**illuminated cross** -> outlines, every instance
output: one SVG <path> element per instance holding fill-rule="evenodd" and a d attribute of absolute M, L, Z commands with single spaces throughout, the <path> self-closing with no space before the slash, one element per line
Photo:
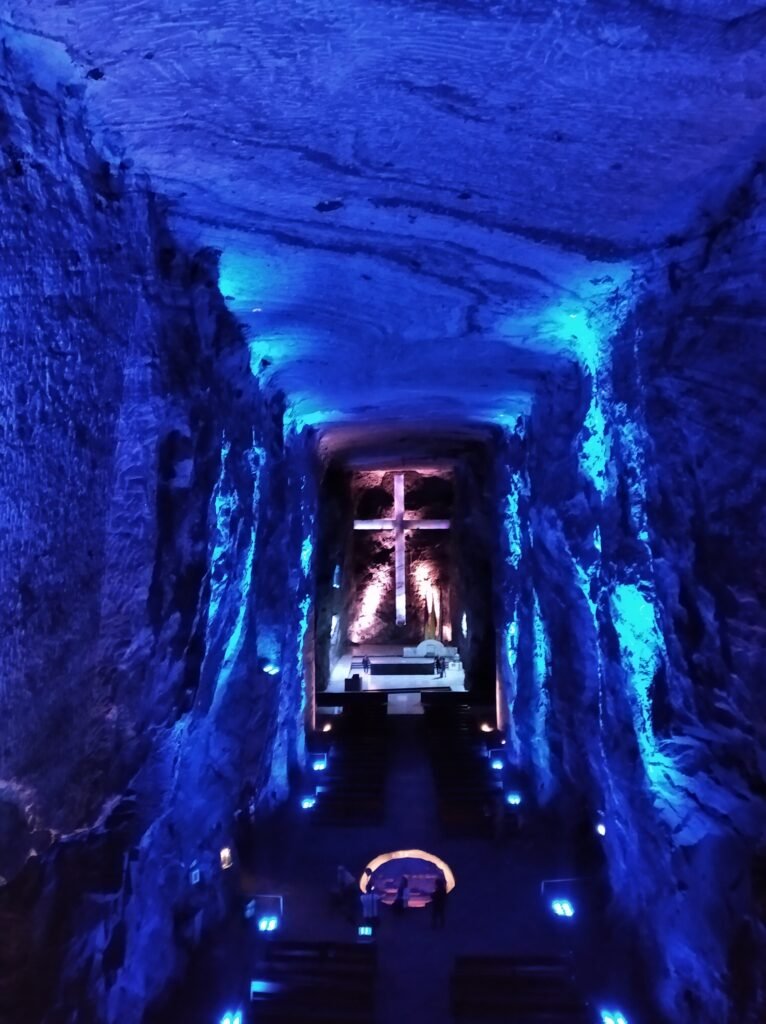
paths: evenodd
<path fill-rule="evenodd" d="M 395 473 L 394 478 L 394 519 L 354 520 L 354 530 L 393 530 L 395 534 L 395 575 L 396 597 L 396 624 L 404 624 L 406 620 L 405 531 L 430 529 L 445 530 L 450 528 L 450 520 L 405 519 L 404 494 L 404 473 Z"/>

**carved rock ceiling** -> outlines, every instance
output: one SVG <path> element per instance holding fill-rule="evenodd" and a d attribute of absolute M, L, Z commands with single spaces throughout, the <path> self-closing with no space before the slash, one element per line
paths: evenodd
<path fill-rule="evenodd" d="M 173 225 L 185 242 L 221 249 L 221 288 L 248 328 L 255 372 L 285 392 L 295 416 L 307 422 L 352 427 L 339 446 L 352 445 L 355 424 L 390 432 L 391 424 L 425 423 L 437 434 L 506 419 L 527 408 L 541 374 L 572 341 L 561 325 L 626 278 L 671 237 L 701 231 L 697 210 L 714 204 L 753 160 L 766 113 L 766 15 L 757 4 L 704 2 L 445 0 L 17 0 L 6 5 L 6 25 L 52 39 L 72 60 L 96 135 L 112 152 L 121 150 L 171 202 Z"/>

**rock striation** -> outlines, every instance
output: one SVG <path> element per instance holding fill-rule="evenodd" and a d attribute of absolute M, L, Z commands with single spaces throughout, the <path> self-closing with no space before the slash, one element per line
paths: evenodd
<path fill-rule="evenodd" d="M 766 198 L 763 164 L 758 162 L 689 239 L 679 238 L 660 252 L 635 283 L 572 329 L 572 344 L 579 357 L 551 372 L 530 417 L 506 433 L 497 460 L 499 554 L 502 560 L 500 661 L 513 720 L 515 752 L 531 773 L 540 802 L 576 801 L 593 823 L 601 813 L 608 828 L 604 843 L 615 907 L 628 916 L 647 953 L 651 982 L 658 994 L 657 1016 L 686 1021 L 761 1020 L 757 963 L 763 962 L 764 934 L 759 883 L 764 816 L 764 704 L 758 697 L 766 624 L 766 591 L 760 556 L 764 543 L 766 421 L 761 398 L 766 381 L 765 317 L 757 277 L 764 258 L 763 232 Z"/>
<path fill-rule="evenodd" d="M 44 90 L 33 81 L 26 62 L 6 48 L 0 69 L 2 345 L 0 349 L 2 560 L 0 568 L 0 718 L 3 722 L 0 794 L 1 876 L 0 1014 L 4 1020 L 37 1019 L 45 1009 L 57 1019 L 137 1022 L 180 967 L 196 937 L 225 911 L 225 889 L 218 851 L 233 844 L 233 815 L 244 779 L 253 785 L 258 814 L 282 798 L 303 751 L 304 641 L 310 618 L 306 549 L 313 532 L 310 451 L 285 425 L 281 400 L 262 396 L 250 371 L 248 348 L 217 287 L 217 253 L 185 253 L 168 229 L 166 206 L 124 161 L 103 157 L 90 142 L 76 89 Z"/>

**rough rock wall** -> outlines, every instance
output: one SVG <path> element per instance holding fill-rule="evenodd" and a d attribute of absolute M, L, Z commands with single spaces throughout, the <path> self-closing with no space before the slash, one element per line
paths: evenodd
<path fill-rule="evenodd" d="M 167 230 L 160 202 L 124 163 L 100 156 L 89 141 L 75 88 L 44 92 L 6 48 L 0 68 L 2 159 L 0 402 L 2 406 L 0 618 L 0 709 L 1 849 L 14 851 L 0 869 L 10 882 L 0 889 L 0 1019 L 138 1022 L 204 929 L 221 915 L 228 896 L 218 851 L 233 842 L 233 813 L 248 779 L 262 808 L 285 796 L 290 773 L 301 760 L 305 676 L 304 641 L 310 618 L 312 508 L 310 442 L 283 435 L 281 405 L 263 400 L 250 373 L 248 351 L 217 290 L 215 257 L 182 253 Z M 39 852 L 21 867 L 32 843 Z"/>
<path fill-rule="evenodd" d="M 452 643 L 458 647 L 466 674 L 466 685 L 471 689 L 474 699 L 493 704 L 495 691 L 494 624 L 492 601 L 494 518 L 492 511 L 494 494 L 491 490 L 491 457 L 481 447 L 457 461 L 454 469 L 455 497 L 450 536 L 453 586 L 451 609 Z"/>
<path fill-rule="evenodd" d="M 762 227 L 766 213 L 762 170 L 758 169 L 690 242 L 674 241 L 646 273 L 644 295 L 626 315 L 627 296 L 615 295 L 609 308 L 590 310 L 588 329 L 578 337 L 577 360 L 551 374 L 529 422 L 508 440 L 500 461 L 505 474 L 502 540 L 506 582 L 500 597 L 507 696 L 513 711 L 513 749 L 532 774 L 542 801 L 560 789 L 579 798 L 592 821 L 600 810 L 608 823 L 605 847 L 615 903 L 641 936 L 660 1004 L 658 1014 L 689 1023 L 762 1019 L 756 964 L 763 961 L 763 924 L 757 920 L 753 860 L 764 823 L 764 702 L 758 698 L 766 619 L 763 567 L 766 428 L 761 396 L 766 379 L 766 339 L 758 273 L 765 256 Z"/>

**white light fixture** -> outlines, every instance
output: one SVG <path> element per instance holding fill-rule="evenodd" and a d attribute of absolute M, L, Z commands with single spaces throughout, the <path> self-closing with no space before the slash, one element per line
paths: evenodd
<path fill-rule="evenodd" d="M 233 857 L 231 848 L 225 847 L 220 850 L 220 862 L 222 870 L 227 870 L 233 866 Z"/>
<path fill-rule="evenodd" d="M 568 899 L 553 899 L 551 905 L 551 909 L 556 916 L 564 918 L 572 918 L 575 912 L 573 904 Z"/>

